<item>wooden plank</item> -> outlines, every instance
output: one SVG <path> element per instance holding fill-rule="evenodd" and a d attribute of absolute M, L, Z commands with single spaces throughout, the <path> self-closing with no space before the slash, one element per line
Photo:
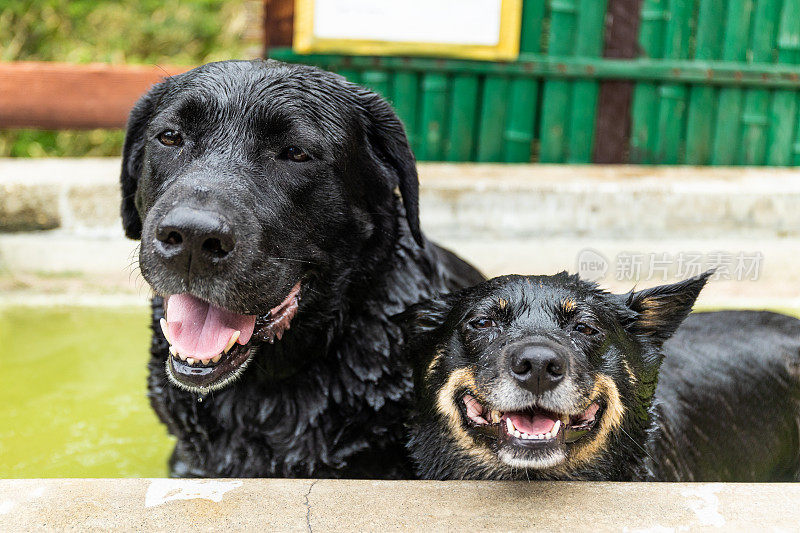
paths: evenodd
<path fill-rule="evenodd" d="M 483 85 L 483 94 L 479 125 L 477 155 L 477 162 L 494 162 L 501 161 L 503 156 L 504 140 L 503 132 L 508 108 L 509 79 L 505 77 L 499 76 L 486 76 Z"/>
<path fill-rule="evenodd" d="M 569 137 L 567 141 L 567 163 L 591 163 L 599 86 L 598 82 L 594 80 L 577 80 L 573 83 L 571 108 L 569 114 Z M 603 47 L 603 32 L 605 25 L 606 0 L 581 0 L 579 7 L 579 16 L 576 32 L 575 55 L 585 57 L 596 57 L 601 54 Z"/>
<path fill-rule="evenodd" d="M 630 158 L 632 163 L 651 163 L 654 159 L 656 135 L 656 127 L 658 119 L 657 94 L 657 84 L 653 82 L 643 82 L 637 84 L 634 90 L 632 109 L 631 148 Z M 645 0 L 641 12 L 641 26 L 639 40 L 644 56 L 651 58 L 661 58 L 664 50 L 664 34 L 667 17 L 667 0 Z"/>
<path fill-rule="evenodd" d="M 362 70 L 384 68 L 422 73 L 436 72 L 448 74 L 474 73 L 480 75 L 495 75 L 513 78 L 546 78 L 550 80 L 600 79 L 631 80 L 661 83 L 693 84 L 743 88 L 781 89 L 800 90 L 800 75 L 796 66 L 773 63 L 751 63 L 725 60 L 709 61 L 690 59 L 661 59 L 644 56 L 632 60 L 528 53 L 521 53 L 519 61 L 509 62 L 467 61 L 458 59 L 360 56 L 348 56 L 321 54 L 299 55 L 288 49 L 274 49 L 270 56 L 285 61 L 317 65 L 329 69 L 356 68 Z"/>
<path fill-rule="evenodd" d="M 631 133 L 631 111 L 634 83 L 627 81 L 604 81 L 600 83 L 597 116 L 595 127 L 593 162 L 607 164 L 620 164 L 626 162 Z M 609 0 L 608 5 L 607 24 L 604 40 L 603 57 L 622 59 L 637 57 L 639 53 L 638 38 L 642 0 Z"/>
<path fill-rule="evenodd" d="M 539 92 L 539 80 L 523 79 L 515 79 L 510 82 L 509 95 L 509 108 L 504 135 L 505 146 L 504 157 L 505 162 L 527 163 L 531 161 L 531 156 L 537 113 L 537 107 Z"/>
<path fill-rule="evenodd" d="M 509 108 L 504 132 L 505 144 L 504 162 L 530 162 L 535 129 L 539 88 L 539 80 L 514 78 L 510 81 L 509 94 Z M 545 1 L 523 2 L 522 25 L 520 47 L 520 53 L 538 53 L 541 49 L 541 43 L 543 24 L 545 16 Z"/>
<path fill-rule="evenodd" d="M 479 79 L 477 75 L 471 74 L 462 74 L 453 76 L 453 88 L 452 92 L 449 134 L 446 144 L 445 161 L 470 161 L 474 159 L 474 142 L 478 117 L 479 94 Z"/>
<path fill-rule="evenodd" d="M 719 109 L 724 109 L 725 113 L 717 113 L 714 141 L 711 158 L 711 165 L 730 165 L 736 163 L 738 153 L 740 146 L 742 90 L 737 88 L 724 88 L 719 91 L 717 104 Z M 747 40 L 753 8 L 753 0 L 729 0 L 724 32 L 722 58 L 728 61 L 745 62 L 747 49 Z"/>
<path fill-rule="evenodd" d="M 417 151 L 418 160 L 437 161 L 442 160 L 444 155 L 445 133 L 448 105 L 448 78 L 445 74 L 431 73 L 425 75 L 422 80 L 422 101 L 420 146 Z"/>
<path fill-rule="evenodd" d="M 292 47 L 294 27 L 294 0 L 264 0 L 263 16 L 265 56 L 269 56 L 269 50 L 278 47 Z"/>
<path fill-rule="evenodd" d="M 183 72 L 193 67 L 165 66 L 130 66 L 99 64 L 74 64 L 43 62 L 15 62 L 11 63 L 0 63 L 0 127 L 5 128 L 23 127 L 49 129 L 121 128 L 125 126 L 130 111 L 136 100 L 154 84 L 166 77 Z"/>
<path fill-rule="evenodd" d="M 676 164 L 682 161 L 682 155 L 683 133 L 685 129 L 685 121 L 688 91 L 686 85 L 670 84 L 664 84 L 660 88 L 658 93 L 660 97 L 656 147 L 656 163 Z M 690 21 L 692 17 L 693 4 L 692 0 L 671 0 L 669 19 L 667 23 L 664 57 L 672 59 L 687 59 L 689 51 L 690 31 Z"/>
<path fill-rule="evenodd" d="M 571 97 L 571 83 L 566 81 L 554 80 L 544 82 L 542 113 L 540 161 L 546 163 L 564 163 L 566 156 L 567 130 Z M 548 45 L 548 54 L 556 57 L 572 56 L 574 52 L 578 4 L 578 0 L 550 0 L 551 11 L 550 30 Z"/>
<path fill-rule="evenodd" d="M 693 86 L 690 90 L 687 124 L 686 157 L 685 162 L 694 165 L 706 164 L 710 161 L 713 135 L 714 118 L 716 111 L 716 91 L 713 87 L 703 86 Z M 720 58 L 722 50 L 722 35 L 725 7 L 725 0 L 701 0 L 697 26 L 695 59 L 711 60 Z"/>
<path fill-rule="evenodd" d="M 420 136 L 418 130 L 418 121 L 419 111 L 418 101 L 419 93 L 419 76 L 416 72 L 397 71 L 394 77 L 392 102 L 397 113 L 400 118 L 405 125 L 406 133 L 413 151 L 416 153 L 419 148 L 419 142 Z"/>
<path fill-rule="evenodd" d="M 744 110 L 742 116 L 743 129 L 739 163 L 746 165 L 760 165 L 764 163 L 766 155 L 767 132 L 769 124 L 769 113 L 771 94 L 768 90 L 757 89 L 747 91 L 744 102 Z M 756 6 L 748 56 L 748 60 L 755 63 L 773 63 L 773 52 L 776 47 L 778 24 L 781 7 L 781 0 L 760 0 Z"/>
<path fill-rule="evenodd" d="M 798 94 L 794 91 L 775 91 L 772 102 L 770 117 L 769 138 L 767 144 L 767 164 L 773 166 L 793 164 L 792 148 L 797 112 L 797 102 Z M 785 0 L 782 10 L 777 43 L 779 63 L 790 64 L 800 63 L 800 0 Z"/>

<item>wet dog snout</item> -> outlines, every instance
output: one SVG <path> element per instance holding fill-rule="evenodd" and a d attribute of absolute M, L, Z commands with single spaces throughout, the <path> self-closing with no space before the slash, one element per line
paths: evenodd
<path fill-rule="evenodd" d="M 155 248 L 158 255 L 168 268 L 181 275 L 204 274 L 231 254 L 236 244 L 236 237 L 229 223 L 219 214 L 213 211 L 196 209 L 190 207 L 180 206 L 172 209 L 159 222 L 155 231 L 156 244 Z"/>
<path fill-rule="evenodd" d="M 508 361 L 510 374 L 521 387 L 535 394 L 540 394 L 556 387 L 563 379 L 568 370 L 569 362 L 567 356 L 550 343 L 546 342 L 527 342 L 516 344 L 508 347 Z"/>

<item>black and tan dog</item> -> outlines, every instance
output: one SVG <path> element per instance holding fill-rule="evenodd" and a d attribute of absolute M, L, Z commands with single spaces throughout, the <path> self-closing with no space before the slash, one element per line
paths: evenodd
<path fill-rule="evenodd" d="M 709 273 L 678 283 L 621 295 L 605 292 L 595 285 L 564 273 L 553 276 L 505 276 L 414 306 L 405 313 L 407 351 L 415 360 L 416 407 L 410 422 L 410 449 L 420 477 L 438 479 L 714 480 L 797 480 L 800 472 L 800 320 L 768 312 L 693 313 L 679 329 L 708 278 Z"/>

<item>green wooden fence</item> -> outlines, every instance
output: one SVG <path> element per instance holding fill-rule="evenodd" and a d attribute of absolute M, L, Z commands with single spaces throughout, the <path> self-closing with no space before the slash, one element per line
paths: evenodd
<path fill-rule="evenodd" d="M 269 56 L 286 61 L 314 64 L 339 73 L 384 95 L 392 102 L 405 125 L 419 160 L 503 162 L 590 163 L 598 136 L 596 121 L 599 90 L 605 80 L 627 80 L 635 85 L 632 96 L 624 162 L 655 164 L 770 165 L 800 165 L 800 0 L 655 0 L 627 1 L 637 9 L 628 16 L 639 18 L 638 57 L 631 59 L 604 59 L 604 34 L 608 31 L 607 0 L 524 0 L 519 61 L 505 63 L 426 58 L 325 55 L 297 55 L 289 49 L 272 49 Z"/>

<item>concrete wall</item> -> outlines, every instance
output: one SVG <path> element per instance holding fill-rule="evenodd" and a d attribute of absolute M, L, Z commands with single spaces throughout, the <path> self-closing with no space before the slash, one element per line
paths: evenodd
<path fill-rule="evenodd" d="M 455 531 L 500 530 L 673 532 L 677 531 L 796 531 L 800 520 L 800 484 L 720 484 L 511 482 L 308 480 L 153 480 L 140 479 L 96 480 L 0 480 L 0 529 L 7 531 L 51 530 L 198 531 L 250 530 L 255 531 Z"/>
<path fill-rule="evenodd" d="M 765 168 L 430 164 L 420 164 L 422 226 L 428 236 L 459 253 L 491 276 L 506 273 L 553 273 L 561 270 L 578 271 L 583 252 L 600 254 L 609 265 L 601 284 L 616 290 L 627 290 L 638 281 L 642 287 L 686 276 L 675 259 L 686 252 L 699 253 L 708 259 L 714 254 L 760 254 L 763 260 L 756 280 L 728 279 L 721 275 L 702 293 L 701 304 L 746 307 L 800 307 L 800 269 L 796 269 L 800 229 L 800 170 Z M 84 159 L 0 160 L 0 291 L 15 292 L 14 287 L 54 287 L 54 292 L 135 294 L 144 299 L 148 293 L 136 270 L 137 243 L 123 238 L 119 217 L 119 159 Z M 625 276 L 614 270 L 621 257 L 634 252 L 646 260 L 666 254 L 673 260 L 667 272 Z M 55 287 L 53 276 L 79 280 Z"/>
<path fill-rule="evenodd" d="M 419 165 L 423 227 L 432 235 L 441 237 L 487 239 L 562 237 L 583 237 L 625 239 L 650 238 L 781 237 L 800 236 L 800 170 L 765 168 L 519 165 L 423 163 Z M 103 230 L 119 232 L 119 159 L 0 159 L 0 232 L 59 228 L 70 231 Z"/>

